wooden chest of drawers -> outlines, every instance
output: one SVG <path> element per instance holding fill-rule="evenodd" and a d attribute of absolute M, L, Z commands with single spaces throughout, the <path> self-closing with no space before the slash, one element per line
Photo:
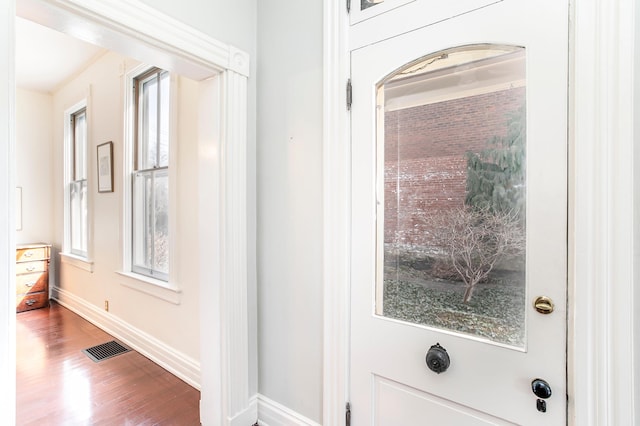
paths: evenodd
<path fill-rule="evenodd" d="M 48 306 L 49 298 L 49 267 L 51 246 L 47 244 L 37 243 L 35 244 L 25 244 L 16 246 L 16 308 L 17 312 L 40 308 Z"/>

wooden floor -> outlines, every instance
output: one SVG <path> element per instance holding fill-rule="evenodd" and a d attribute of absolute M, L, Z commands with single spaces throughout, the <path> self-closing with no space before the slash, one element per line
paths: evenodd
<path fill-rule="evenodd" d="M 199 425 L 199 391 L 190 386 L 135 351 L 131 351 L 97 363 L 91 360 L 82 350 L 115 339 L 77 315 L 53 302 L 51 307 L 17 314 L 17 426 L 34 425 L 178 425 L 182 426 Z"/>

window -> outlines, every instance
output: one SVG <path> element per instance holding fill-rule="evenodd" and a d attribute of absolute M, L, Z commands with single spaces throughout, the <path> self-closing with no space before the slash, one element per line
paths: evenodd
<path fill-rule="evenodd" d="M 362 0 L 360 1 L 361 5 L 361 9 L 363 10 L 375 5 L 383 2 L 385 0 Z"/>
<path fill-rule="evenodd" d="M 87 120 L 86 107 L 84 106 L 68 114 L 69 123 L 67 137 L 68 191 L 67 202 L 67 253 L 84 258 L 88 258 L 88 217 L 87 184 Z"/>
<path fill-rule="evenodd" d="M 153 68 L 133 79 L 135 109 L 133 143 L 133 164 L 131 176 L 131 271 L 164 281 L 168 281 L 169 271 L 169 164 L 170 76 L 168 72 L 157 68 Z"/>

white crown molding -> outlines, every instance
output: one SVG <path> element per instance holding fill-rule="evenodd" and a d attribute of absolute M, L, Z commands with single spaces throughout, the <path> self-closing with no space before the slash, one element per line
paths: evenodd
<path fill-rule="evenodd" d="M 51 297 L 62 305 L 85 319 L 142 354 L 195 388 L 200 390 L 200 362 L 176 350 L 119 318 L 100 309 L 83 299 L 61 288 L 51 287 Z"/>
<path fill-rule="evenodd" d="M 249 77 L 249 55 L 241 50 L 212 38 L 206 34 L 169 16 L 146 4 L 136 0 L 113 0 L 108 2 L 101 0 L 18 0 L 18 14 L 22 15 L 27 10 L 46 10 L 49 17 L 56 15 L 58 24 L 67 27 L 58 29 L 80 39 L 97 44 L 96 41 L 118 43 L 115 39 L 111 40 L 109 36 L 96 40 L 93 34 L 81 26 L 68 25 L 60 22 L 71 22 L 74 18 L 88 19 L 102 27 L 106 32 L 133 37 L 149 46 L 175 57 L 183 58 L 189 61 L 207 68 L 214 68 L 218 70 L 232 70 L 246 77 Z M 59 19 L 61 9 L 72 13 L 75 17 Z M 52 24 L 41 15 L 37 21 L 44 24 Z M 104 47 L 114 48 L 117 46 L 113 45 Z"/>
<path fill-rule="evenodd" d="M 250 73 L 250 59 L 249 55 L 245 52 L 232 46 L 229 46 L 228 65 L 228 69 L 235 72 L 244 77 L 249 77 Z"/>

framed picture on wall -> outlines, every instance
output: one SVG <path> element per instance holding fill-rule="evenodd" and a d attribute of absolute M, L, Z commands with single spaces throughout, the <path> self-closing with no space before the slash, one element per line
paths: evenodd
<path fill-rule="evenodd" d="M 109 192 L 113 192 L 113 142 L 107 142 L 97 146 L 97 158 L 98 180 L 98 192 L 102 193 Z"/>

